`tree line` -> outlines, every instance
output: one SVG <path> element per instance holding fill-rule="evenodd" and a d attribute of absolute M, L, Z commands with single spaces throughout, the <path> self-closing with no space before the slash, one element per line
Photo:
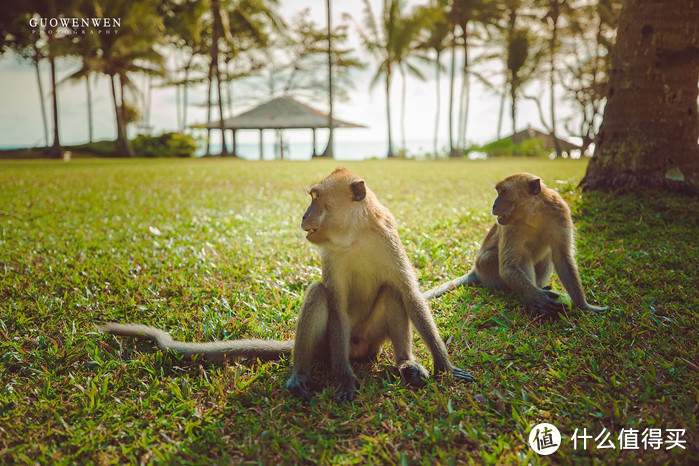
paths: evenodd
<path fill-rule="evenodd" d="M 355 69 L 365 66 L 349 46 L 351 34 L 356 34 L 364 50 L 373 58 L 372 87 L 382 83 L 386 94 L 388 156 L 394 155 L 391 92 L 395 76 L 401 77 L 401 146 L 405 146 L 404 122 L 407 74 L 426 81 L 426 70 L 434 68 L 436 102 L 440 102 L 440 74 L 449 73 L 447 121 L 450 155 L 462 155 L 467 148 L 467 123 L 472 83 L 480 82 L 501 100 L 497 134 L 501 136 L 506 104 L 513 129 L 518 129 L 517 108 L 523 98 L 535 102 L 543 128 L 554 135 L 563 133 L 581 138 L 583 152 L 595 139 L 605 101 L 608 58 L 615 36 L 621 0 L 432 0 L 409 9 L 406 0 L 382 0 L 380 11 L 374 11 L 369 0 L 363 0 L 362 18 L 343 17 L 343 22 L 328 34 L 323 25 L 314 24 L 307 10 L 286 22 L 279 14 L 279 0 L 148 0 L 133 2 L 126 0 L 31 0 L 10 5 L 0 21 L 0 51 L 12 51 L 33 64 L 42 97 L 39 63 L 47 59 L 50 71 L 53 139 L 51 154 L 60 155 L 56 63 L 57 58 L 80 62 L 67 79 L 85 81 L 90 141 L 92 137 L 91 78 L 99 74 L 109 77 L 120 151 L 125 156 L 135 155 L 126 134 L 126 125 L 138 117 L 138 101 L 142 120 L 148 122 L 148 99 L 152 86 L 171 86 L 176 89 L 178 131 L 186 131 L 191 86 L 206 86 L 207 123 L 233 113 L 233 97 L 236 87 L 253 88 L 269 97 L 284 94 L 301 95 L 314 100 L 328 97 L 328 53 L 334 70 L 334 97 L 347 98 Z M 35 18 L 120 18 L 120 27 L 117 34 L 50 34 L 50 26 L 33 28 L 28 25 Z M 577 113 L 562 120 L 555 110 L 564 101 L 572 103 Z M 438 107 L 434 118 L 435 153 L 442 110 Z M 45 140 L 49 141 L 47 120 L 42 98 Z M 228 154 L 225 137 L 221 152 Z"/>

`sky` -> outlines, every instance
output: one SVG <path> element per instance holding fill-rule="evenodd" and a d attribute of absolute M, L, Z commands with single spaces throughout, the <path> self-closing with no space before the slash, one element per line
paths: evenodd
<path fill-rule="evenodd" d="M 0 147 L 31 147 L 44 145 L 43 129 L 35 68 L 29 62 L 21 61 L 11 53 L 0 58 Z M 358 73 L 348 101 L 335 103 L 334 110 L 336 118 L 365 125 L 367 129 L 338 129 L 334 138 L 341 145 L 355 142 L 385 143 L 387 136 L 384 88 L 380 85 L 371 90 L 369 83 L 377 67 L 360 48 L 354 23 L 350 24 L 352 45 L 361 59 L 369 65 L 366 69 Z M 408 78 L 405 128 L 406 138 L 409 149 L 431 150 L 434 135 L 435 115 L 437 107 L 435 74 L 432 66 L 424 67 L 425 81 Z M 77 82 L 67 81 L 58 88 L 60 141 L 67 145 L 87 142 L 88 134 L 85 80 Z M 475 82 L 472 86 L 467 135 L 468 142 L 482 144 L 495 140 L 500 101 L 497 95 Z M 106 76 L 99 76 L 93 83 L 93 112 L 95 140 L 115 139 L 116 129 L 110 88 Z M 150 121 L 155 134 L 177 130 L 175 88 L 158 88 L 153 91 Z M 280 13 L 286 21 L 305 8 L 310 8 L 312 18 L 320 25 L 326 25 L 326 0 L 280 0 Z M 343 23 L 343 14 L 348 13 L 359 22 L 362 18 L 363 2 L 356 0 L 332 0 L 333 24 Z M 441 89 L 439 135 L 439 148 L 447 147 L 446 109 L 448 104 L 448 72 L 443 72 L 440 84 Z M 396 147 L 401 143 L 400 119 L 401 80 L 394 79 L 391 99 L 393 111 L 393 140 Z M 532 104 L 525 101 L 518 105 L 518 130 L 525 129 L 529 125 L 540 128 L 539 118 Z M 78 59 L 65 59 L 57 62 L 57 73 L 59 82 L 79 67 Z M 42 63 L 40 67 L 48 117 L 51 122 L 50 92 L 48 63 Z M 291 130 L 284 133 L 286 141 L 293 143 L 311 141 L 311 130 Z M 188 110 L 188 123 L 205 122 L 205 109 L 191 106 Z M 241 131 L 238 136 L 238 143 L 259 143 L 258 131 Z M 190 92 L 190 102 L 205 101 L 204 87 Z M 506 109 L 502 132 L 507 135 L 512 130 Z M 380 11 L 382 0 L 370 0 L 375 14 Z M 324 111 L 327 107 L 326 102 L 306 102 Z M 265 142 L 274 142 L 274 131 L 266 131 Z M 250 109 L 249 103 L 236 109 L 236 114 Z M 319 132 L 318 147 L 325 146 L 321 142 L 326 136 Z M 411 7 L 424 2 L 412 0 L 408 2 Z M 134 135 L 136 129 L 130 127 L 130 134 Z M 448 65 L 446 53 L 443 64 Z M 137 76 L 134 81 L 144 80 Z"/>

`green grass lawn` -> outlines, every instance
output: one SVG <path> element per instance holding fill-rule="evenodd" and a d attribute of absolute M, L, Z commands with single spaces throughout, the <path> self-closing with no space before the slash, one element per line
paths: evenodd
<path fill-rule="evenodd" d="M 291 397 L 284 387 L 291 359 L 274 362 L 236 361 L 223 366 L 165 356 L 150 343 L 99 334 L 92 323 L 108 320 L 145 323 L 171 331 L 176 338 L 195 341 L 249 337 L 291 339 L 305 287 L 321 277 L 319 255 L 298 226 L 309 201 L 307 187 L 330 172 L 337 162 L 265 163 L 228 160 L 76 160 L 69 163 L 53 161 L 0 161 L 0 463 L 229 462 L 445 463 L 596 462 L 690 463 L 699 460 L 696 436 L 699 394 L 697 241 L 699 202 L 696 198 L 651 193 L 582 195 L 575 187 L 585 172 L 586 161 L 544 161 L 444 162 L 372 161 L 342 164 L 361 175 L 397 219 L 401 236 L 424 290 L 466 272 L 490 224 L 495 181 L 518 170 L 536 173 L 570 202 L 577 227 L 578 260 L 588 301 L 611 308 L 600 316 L 574 311 L 559 320 L 533 320 L 513 295 L 471 288 L 457 290 L 432 303 L 433 313 L 454 362 L 477 377 L 476 384 L 460 384 L 439 376 L 421 390 L 406 389 L 390 377 L 391 349 L 387 346 L 376 362 L 355 365 L 361 388 L 354 403 L 333 403 L 333 383 L 327 368 L 319 367 L 315 379 L 325 388 L 309 405 Z M 561 448 L 550 457 L 539 457 L 527 444 L 530 429 L 541 421 L 556 425 L 563 437 Z M 645 429 L 660 429 L 663 443 L 674 429 L 685 429 L 683 448 L 657 449 L 640 441 Z M 620 448 L 619 434 L 636 429 L 638 449 Z M 576 428 L 592 436 L 586 450 L 570 441 Z M 616 448 L 604 450 L 594 438 L 605 430 Z M 430 369 L 429 353 L 417 338 L 417 357 Z"/>

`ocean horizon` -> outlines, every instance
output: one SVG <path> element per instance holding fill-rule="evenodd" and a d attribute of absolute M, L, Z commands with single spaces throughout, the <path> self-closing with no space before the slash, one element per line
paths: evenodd
<path fill-rule="evenodd" d="M 260 156 L 260 143 L 238 142 L 236 147 L 238 156 L 243 159 L 253 161 L 261 159 L 266 161 L 275 160 L 305 161 L 311 159 L 313 150 L 312 142 L 284 142 L 283 158 L 278 143 L 265 141 L 262 148 L 262 159 Z M 388 145 L 386 141 L 336 141 L 334 147 L 334 159 L 342 161 L 356 161 L 370 159 L 383 159 L 387 157 Z M 434 154 L 433 141 L 427 140 L 406 141 L 405 149 L 406 155 L 412 158 L 431 158 Z M 200 140 L 194 157 L 203 157 L 207 151 L 205 145 Z M 220 141 L 211 142 L 210 153 L 215 154 L 221 153 L 221 145 Z M 446 155 L 448 148 L 446 141 L 439 141 L 438 149 L 439 155 Z M 0 150 L 15 150 L 31 148 L 26 146 L 22 147 L 15 145 L 0 146 Z M 326 146 L 326 141 L 317 141 L 316 146 L 317 154 L 322 154 Z M 394 154 L 398 155 L 404 149 L 400 143 L 394 142 L 393 146 Z M 82 143 L 69 143 L 64 146 L 78 145 Z M 232 148 L 228 140 L 228 149 L 230 152 Z"/>
<path fill-rule="evenodd" d="M 361 160 L 376 158 L 380 159 L 387 158 L 388 144 L 384 141 L 336 141 L 334 145 L 334 159 L 350 161 Z M 279 144 L 274 142 L 264 142 L 263 147 L 262 160 L 280 160 L 303 161 L 311 159 L 313 150 L 311 142 L 284 142 L 283 157 L 280 157 Z M 433 155 L 433 141 L 417 140 L 415 141 L 406 141 L 406 151 L 409 156 L 419 158 Z M 237 156 L 246 160 L 260 160 L 260 143 L 236 143 Z M 216 154 L 221 153 L 221 142 L 211 143 L 211 153 Z M 326 146 L 326 141 L 316 143 L 316 150 L 318 154 L 322 154 Z M 205 146 L 200 146 L 194 156 L 203 156 L 205 152 Z M 394 142 L 393 147 L 396 154 L 403 148 L 399 143 Z M 438 146 L 439 152 L 444 154 L 447 150 L 446 143 Z M 228 149 L 230 152 L 231 148 L 229 141 Z"/>

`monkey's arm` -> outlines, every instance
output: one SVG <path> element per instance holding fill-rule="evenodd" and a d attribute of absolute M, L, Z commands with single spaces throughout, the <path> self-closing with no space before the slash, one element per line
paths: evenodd
<path fill-rule="evenodd" d="M 555 270 L 561 282 L 571 298 L 573 305 L 581 309 L 596 312 L 601 312 L 607 310 L 608 306 L 596 306 L 589 304 L 586 300 L 582 286 L 577 265 L 575 259 L 571 254 L 560 250 L 553 250 L 552 257 Z"/>
<path fill-rule="evenodd" d="M 527 268 L 533 268 L 533 262 L 529 257 L 523 256 L 509 258 L 501 256 L 500 260 L 499 271 L 501 278 L 506 283 L 510 290 L 523 300 L 532 313 L 539 315 L 555 315 L 568 309 L 567 305 L 557 300 L 558 294 L 552 291 L 541 289 L 534 284 L 531 278 L 534 274 L 533 270 L 525 272 Z M 521 248 L 512 248 L 513 251 L 522 250 Z"/>
<path fill-rule="evenodd" d="M 170 352 L 187 357 L 201 354 L 206 359 L 212 361 L 222 361 L 226 359 L 243 358 L 276 359 L 283 355 L 290 355 L 293 347 L 293 340 L 283 341 L 248 339 L 197 343 L 176 341 L 166 332 L 156 328 L 139 324 L 123 324 L 111 322 L 103 324 L 96 324 L 97 328 L 103 332 L 114 335 L 144 338 L 155 341 L 161 350 Z"/>
<path fill-rule="evenodd" d="M 433 358 L 434 369 L 436 373 L 449 371 L 456 380 L 466 382 L 475 381 L 474 377 L 467 372 L 453 365 L 449 359 L 446 347 L 439 334 L 437 327 L 424 297 L 417 290 L 414 295 L 409 291 L 401 296 L 404 307 L 410 319 L 430 351 Z M 418 290 L 417 285 L 413 289 Z"/>
<path fill-rule="evenodd" d="M 464 285 L 478 285 L 479 282 L 474 271 L 472 271 L 467 274 L 452 280 L 423 293 L 424 298 L 429 301 L 430 300 L 435 299 L 446 293 Z"/>

